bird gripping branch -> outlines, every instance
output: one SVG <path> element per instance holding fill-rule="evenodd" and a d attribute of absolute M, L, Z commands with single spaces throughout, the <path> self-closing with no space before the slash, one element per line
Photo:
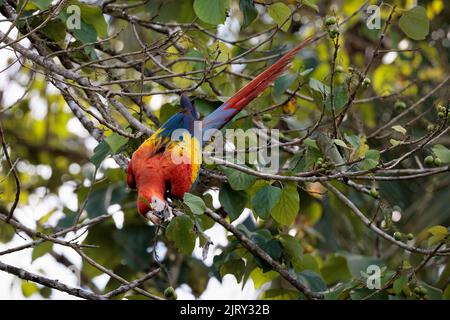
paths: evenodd
<path fill-rule="evenodd" d="M 194 123 L 199 121 L 195 107 L 186 96 L 182 96 L 180 100 L 181 110 L 170 118 L 149 138 L 134 152 L 128 167 L 127 182 L 130 188 L 136 188 L 138 192 L 137 206 L 139 214 L 158 224 L 169 207 L 166 200 L 167 194 L 176 198 L 183 198 L 184 194 L 191 189 L 198 177 L 200 166 L 198 159 L 201 152 L 201 147 L 210 138 L 203 134 L 200 142 L 194 135 Z M 287 52 L 276 62 L 250 82 L 214 111 L 203 119 L 201 123 L 204 133 L 213 128 L 219 130 L 229 122 L 238 113 L 261 93 L 284 72 L 292 58 L 302 49 L 319 38 L 309 37 Z M 180 135 L 180 130 L 185 130 Z"/>

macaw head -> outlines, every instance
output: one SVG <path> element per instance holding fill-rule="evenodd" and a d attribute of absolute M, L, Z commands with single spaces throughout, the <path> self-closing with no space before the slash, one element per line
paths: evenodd
<path fill-rule="evenodd" d="M 164 198 L 164 189 L 160 190 L 153 185 L 149 187 L 144 187 L 139 190 L 137 207 L 140 214 L 146 218 L 152 221 L 154 224 L 159 225 L 162 219 L 165 215 L 169 208 L 168 204 Z"/>

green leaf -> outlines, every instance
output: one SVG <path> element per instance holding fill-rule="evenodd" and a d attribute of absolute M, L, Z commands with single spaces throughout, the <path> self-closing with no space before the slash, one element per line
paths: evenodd
<path fill-rule="evenodd" d="M 230 259 L 221 265 L 219 269 L 220 274 L 222 277 L 228 274 L 230 274 L 234 275 L 237 281 L 240 282 L 245 271 L 245 264 L 244 260 L 240 259 Z"/>
<path fill-rule="evenodd" d="M 97 38 L 97 32 L 93 25 L 88 24 L 81 18 L 80 28 L 75 28 L 72 30 L 73 36 L 83 44 L 92 43 L 96 42 Z M 95 59 L 97 56 L 94 49 L 93 45 L 89 45 L 84 48 L 84 52 L 92 58 Z M 67 21 L 70 15 L 64 10 L 62 10 L 59 15 L 59 17 L 67 26 Z"/>
<path fill-rule="evenodd" d="M 40 288 L 39 292 L 42 297 L 46 299 L 47 299 L 51 296 L 52 290 L 51 288 L 47 287 L 44 287 Z"/>
<path fill-rule="evenodd" d="M 380 157 L 380 152 L 377 150 L 369 149 L 371 150 L 367 150 L 365 154 L 364 159 L 359 166 L 362 170 L 368 170 L 374 168 L 378 165 Z"/>
<path fill-rule="evenodd" d="M 402 134 L 404 134 L 408 131 L 405 128 L 399 125 L 394 125 L 396 126 L 392 126 L 392 129 Z"/>
<path fill-rule="evenodd" d="M 271 289 L 266 291 L 265 291 L 262 296 L 263 301 L 264 300 L 296 300 L 300 297 L 298 291 L 294 290 L 282 289 Z"/>
<path fill-rule="evenodd" d="M 203 231 L 207 230 L 214 226 L 215 222 L 215 221 L 210 218 L 209 216 L 205 215 L 201 215 L 197 217 L 196 217 L 198 222 L 200 226 Z"/>
<path fill-rule="evenodd" d="M 233 190 L 245 190 L 249 188 L 253 185 L 256 180 L 256 177 L 245 173 L 241 171 L 234 169 L 226 167 L 223 167 L 222 169 L 227 177 L 229 183 Z"/>
<path fill-rule="evenodd" d="M 446 164 L 450 163 L 450 149 L 449 149 L 444 146 L 440 144 L 433 146 L 432 149 L 433 153 L 439 158 L 441 159 L 442 163 Z"/>
<path fill-rule="evenodd" d="M 326 284 L 322 278 L 318 273 L 312 271 L 306 270 L 299 273 L 297 273 L 297 277 L 300 282 L 307 286 L 314 292 L 318 292 L 325 291 L 327 288 Z"/>
<path fill-rule="evenodd" d="M 317 150 L 319 150 L 319 148 L 317 144 L 316 140 L 309 138 L 307 138 L 302 142 L 306 145 Z"/>
<path fill-rule="evenodd" d="M 297 74 L 287 74 L 282 76 L 275 80 L 274 85 L 274 87 L 272 91 L 272 96 L 275 102 L 280 103 L 283 101 L 282 97 L 284 92 L 292 85 L 297 78 Z"/>
<path fill-rule="evenodd" d="M 21 286 L 22 294 L 27 298 L 40 291 L 37 285 L 33 282 L 29 282 L 25 280 L 22 280 Z"/>
<path fill-rule="evenodd" d="M 190 218 L 185 215 L 174 217 L 167 227 L 166 231 L 166 235 L 169 240 L 173 241 L 176 247 L 183 253 L 189 255 L 191 254 L 195 246 L 196 235 L 193 229 L 194 228 L 194 224 Z"/>
<path fill-rule="evenodd" d="M 426 9 L 420 6 L 416 6 L 402 15 L 399 21 L 399 25 L 402 31 L 409 37 L 414 40 L 424 40 L 427 35 L 428 35 L 429 31 L 429 21 L 427 17 Z"/>
<path fill-rule="evenodd" d="M 111 148 L 108 143 L 104 140 L 103 140 L 96 146 L 94 150 L 94 154 L 91 158 L 90 161 L 98 168 L 106 157 L 108 157 L 112 152 Z"/>
<path fill-rule="evenodd" d="M 433 226 L 427 229 L 427 231 L 433 235 L 447 235 L 448 231 L 449 230 L 445 227 L 440 225 L 435 225 L 437 226 Z"/>
<path fill-rule="evenodd" d="M 291 258 L 294 263 L 299 261 L 301 258 L 303 254 L 303 249 L 298 240 L 292 236 L 287 234 L 284 234 L 280 236 L 281 243 L 282 243 L 284 248 L 284 252 Z"/>
<path fill-rule="evenodd" d="M 199 197 L 190 193 L 185 193 L 183 199 L 184 203 L 190 208 L 193 213 L 197 215 L 201 215 L 205 212 L 207 208 L 203 200 Z"/>
<path fill-rule="evenodd" d="M 331 90 L 329 86 L 318 80 L 314 78 L 310 78 L 308 84 L 310 88 L 314 91 L 313 96 L 318 103 L 322 104 L 324 96 L 326 97 L 325 104 L 326 109 L 329 113 L 331 110 L 331 96 L 330 92 Z M 342 86 L 335 86 L 333 94 L 333 99 L 335 111 L 340 111 L 346 103 L 348 99 L 347 90 Z"/>
<path fill-rule="evenodd" d="M 62 46 L 64 42 L 66 35 L 67 30 L 66 29 L 66 24 L 65 24 L 60 20 L 52 20 L 54 21 L 50 21 L 41 29 L 44 34 L 49 37 L 49 38 Z"/>
<path fill-rule="evenodd" d="M 15 234 L 15 230 L 14 229 L 11 225 L 2 223 L 1 225 L 0 223 L 0 243 L 6 243 L 10 241 L 11 241 Z"/>
<path fill-rule="evenodd" d="M 195 49 L 190 49 L 186 52 L 185 56 L 188 57 L 200 59 L 204 59 L 205 58 L 203 54 Z M 203 70 L 206 66 L 205 62 L 201 61 L 189 61 L 194 70 Z M 211 102 L 206 100 L 196 99 L 195 102 L 195 106 L 198 112 L 199 112 L 203 115 L 202 111 L 199 110 L 199 104 L 203 104 L 203 105 L 211 103 Z"/>
<path fill-rule="evenodd" d="M 263 285 L 279 276 L 278 272 L 272 271 L 264 272 L 261 268 L 257 267 L 250 273 L 250 277 L 251 277 L 254 284 L 255 289 L 258 289 Z"/>
<path fill-rule="evenodd" d="M 334 142 L 335 144 L 344 148 L 349 148 L 343 140 L 338 139 L 334 139 Z"/>
<path fill-rule="evenodd" d="M 53 243 L 48 241 L 46 241 L 38 245 L 33 249 L 32 254 L 32 261 L 33 261 L 49 252 L 51 252 L 53 248 Z"/>
<path fill-rule="evenodd" d="M 319 9 L 318 5 L 314 3 L 314 0 L 303 0 L 302 3 L 303 4 L 308 7 L 312 9 L 318 13 L 319 13 Z"/>
<path fill-rule="evenodd" d="M 298 272 L 304 271 L 305 270 L 309 270 L 314 271 L 318 273 L 319 271 L 319 266 L 317 261 L 315 257 L 310 254 L 304 254 L 299 260 L 295 261 L 293 261 L 295 270 Z"/>
<path fill-rule="evenodd" d="M 44 10 L 49 8 L 52 2 L 52 0 L 31 0 L 30 2 L 36 5 L 40 10 Z"/>
<path fill-rule="evenodd" d="M 351 275 L 346 258 L 342 256 L 336 255 L 329 256 L 321 269 L 321 273 L 325 280 L 328 285 L 330 285 L 342 281 L 351 280 Z"/>
<path fill-rule="evenodd" d="M 229 4 L 228 0 L 195 0 L 193 6 L 195 14 L 203 21 L 210 24 L 216 25 L 220 24 L 224 22 L 226 18 L 226 12 L 228 8 Z"/>
<path fill-rule="evenodd" d="M 245 208 L 246 204 L 248 200 L 248 196 L 246 192 L 240 191 L 236 191 L 231 188 L 229 184 L 224 184 L 219 193 L 219 200 L 225 211 L 229 216 L 231 221 L 233 221 L 239 217 L 239 216 Z"/>
<path fill-rule="evenodd" d="M 342 86 L 335 86 L 333 94 L 333 100 L 335 111 L 339 112 L 344 106 L 347 103 L 348 99 L 347 89 Z M 327 93 L 325 104 L 326 110 L 330 112 L 331 112 L 331 94 Z M 332 90 L 330 89 L 326 89 L 330 91 Z"/>
<path fill-rule="evenodd" d="M 407 287 L 408 283 L 408 276 L 405 274 L 404 274 L 394 281 L 393 285 L 393 289 L 396 294 L 398 295 Z"/>
<path fill-rule="evenodd" d="M 109 146 L 113 154 L 116 154 L 122 146 L 123 146 L 127 143 L 129 139 L 120 135 L 116 133 L 114 133 L 104 139 Z"/>
<path fill-rule="evenodd" d="M 280 241 L 276 239 L 272 239 L 261 245 L 261 248 L 269 254 L 274 260 L 278 260 L 281 258 L 283 251 L 283 247 Z"/>
<path fill-rule="evenodd" d="M 314 78 L 310 78 L 309 82 L 308 84 L 311 89 L 322 94 L 324 94 L 327 96 L 328 96 L 330 91 L 330 87 L 326 85 L 320 81 Z"/>
<path fill-rule="evenodd" d="M 279 2 L 271 4 L 268 8 L 268 13 L 273 20 L 280 26 L 283 31 L 287 32 L 291 24 L 291 19 L 287 20 L 291 14 L 291 10 L 290 9 L 286 4 Z"/>
<path fill-rule="evenodd" d="M 400 144 L 400 141 L 395 139 L 390 139 L 389 142 L 390 142 L 392 146 L 396 146 Z"/>
<path fill-rule="evenodd" d="M 445 239 L 447 235 L 445 234 L 438 234 L 431 236 L 428 240 L 428 247 L 432 247 L 437 244 L 441 242 Z"/>
<path fill-rule="evenodd" d="M 282 189 L 281 197 L 279 201 L 272 211 L 271 214 L 275 221 L 283 225 L 291 225 L 294 221 L 299 211 L 300 203 L 299 195 L 297 191 L 297 185 L 294 183 L 290 183 Z"/>
<path fill-rule="evenodd" d="M 97 35 L 102 38 L 106 38 L 108 35 L 107 28 L 107 24 L 105 19 L 101 8 L 97 6 L 90 5 L 84 4 L 77 4 L 80 8 L 81 18 L 88 24 L 93 26 L 96 31 Z"/>
<path fill-rule="evenodd" d="M 38 8 L 32 1 L 28 1 L 28 2 L 25 6 L 24 10 L 27 11 L 34 11 L 38 9 Z M 19 0 L 18 2 L 17 0 L 17 5 L 16 7 L 17 11 L 23 8 L 24 5 L 26 1 L 24 0 Z M 1 2 L 0 0 L 0 4 L 2 4 Z"/>
<path fill-rule="evenodd" d="M 255 195 L 252 200 L 252 206 L 255 212 L 259 217 L 263 219 L 267 219 L 270 215 L 272 210 L 279 201 L 282 193 L 282 189 L 268 185 L 261 188 Z"/>
<path fill-rule="evenodd" d="M 253 0 L 240 0 L 239 6 L 241 11 L 243 15 L 243 19 L 242 28 L 246 28 L 255 20 L 258 15 L 258 12 L 253 2 Z"/>
<path fill-rule="evenodd" d="M 450 300 L 450 284 L 448 285 L 447 286 L 445 290 L 444 289 L 443 298 L 445 300 Z"/>

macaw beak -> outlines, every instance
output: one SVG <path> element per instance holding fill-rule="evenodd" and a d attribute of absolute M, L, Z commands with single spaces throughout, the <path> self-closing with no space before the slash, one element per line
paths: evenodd
<path fill-rule="evenodd" d="M 138 199 L 138 209 L 140 214 L 149 220 L 156 225 L 160 225 L 163 220 L 170 217 L 170 212 L 171 212 L 170 208 L 165 200 L 163 200 L 156 196 L 153 196 L 149 199 Z"/>

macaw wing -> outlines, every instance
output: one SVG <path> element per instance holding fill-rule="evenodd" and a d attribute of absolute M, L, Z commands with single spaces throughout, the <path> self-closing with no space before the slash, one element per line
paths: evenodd
<path fill-rule="evenodd" d="M 138 148 L 145 148 L 148 156 L 150 156 L 164 150 L 172 140 L 178 140 L 182 139 L 183 132 L 188 132 L 193 136 L 194 123 L 198 118 L 196 110 L 194 106 L 184 94 L 180 101 L 181 110 L 169 118 L 152 136 L 142 143 L 142 145 Z M 181 129 L 180 135 L 174 136 L 174 132 Z"/>
<path fill-rule="evenodd" d="M 192 136 L 193 134 L 195 121 L 199 119 L 195 107 L 189 100 L 186 96 L 182 95 L 180 101 L 181 111 L 175 114 L 171 117 L 161 126 L 161 130 L 158 134 L 165 137 L 169 137 L 173 138 L 172 135 L 174 131 L 180 129 L 184 129 L 188 131 Z"/>

